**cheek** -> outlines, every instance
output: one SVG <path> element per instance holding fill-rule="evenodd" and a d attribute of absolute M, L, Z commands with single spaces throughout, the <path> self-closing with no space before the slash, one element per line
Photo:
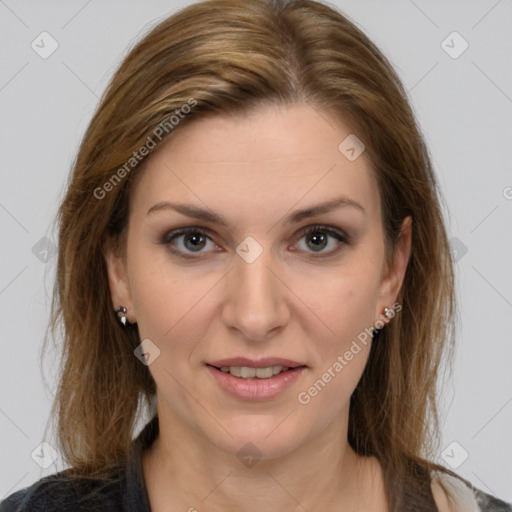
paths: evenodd
<path fill-rule="evenodd" d="M 139 330 L 143 329 L 145 336 L 161 339 L 175 332 L 179 325 L 193 310 L 193 305 L 199 301 L 201 285 L 196 283 L 192 290 L 182 282 L 174 280 L 169 280 L 148 276 L 141 285 L 134 288 L 133 298 L 139 326 Z"/>
<path fill-rule="evenodd" d="M 325 416 L 325 421 L 329 421 L 343 409 L 348 407 L 350 398 L 359 381 L 367 362 L 371 344 L 379 278 L 378 270 L 375 263 L 361 257 L 357 263 L 346 265 L 330 275 L 328 279 L 297 279 L 295 290 L 308 306 L 299 316 L 308 314 L 310 319 L 308 335 L 313 364 L 311 375 L 297 397 L 299 403 L 310 408 L 308 412 L 319 418 Z"/>
<path fill-rule="evenodd" d="M 132 297 L 141 339 L 149 338 L 163 350 L 176 355 L 179 351 L 183 354 L 190 353 L 199 341 L 201 328 L 206 322 L 215 294 L 215 285 L 218 284 L 219 276 L 211 273 L 184 271 L 172 266 L 165 256 L 156 258 L 143 255 L 133 259 L 132 274 L 134 278 L 131 284 Z"/>
<path fill-rule="evenodd" d="M 305 413 L 318 419 L 317 429 L 322 428 L 333 420 L 339 414 L 347 413 L 351 396 L 361 377 L 367 362 L 371 346 L 373 329 L 373 316 L 375 301 L 375 287 L 370 280 L 363 280 L 360 275 L 355 274 L 334 280 L 322 287 L 322 299 L 317 301 L 314 306 L 325 326 L 318 326 L 316 332 L 309 335 L 314 364 L 309 377 L 297 396 L 297 400 L 301 407 L 305 407 Z"/>
<path fill-rule="evenodd" d="M 375 320 L 374 315 L 378 294 L 378 273 L 375 267 L 371 265 L 365 266 L 359 264 L 351 267 L 346 266 L 337 270 L 306 277 L 302 275 L 297 277 L 295 281 L 291 283 L 291 287 L 303 303 L 301 317 L 312 318 L 309 322 L 309 328 L 315 330 L 315 339 L 323 339 L 327 345 L 331 345 L 338 350 L 353 338 L 366 329 L 372 327 Z M 315 317 L 316 321 L 311 320 Z"/>

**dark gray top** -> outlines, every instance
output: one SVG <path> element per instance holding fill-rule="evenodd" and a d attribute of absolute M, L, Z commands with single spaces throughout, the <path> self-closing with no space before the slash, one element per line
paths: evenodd
<path fill-rule="evenodd" d="M 45 477 L 28 487 L 13 493 L 0 503 L 0 512 L 89 512 L 97 510 L 103 512 L 151 512 L 149 501 L 143 477 L 142 462 L 142 453 L 144 449 L 151 445 L 158 435 L 158 418 L 156 415 L 144 428 L 132 445 L 129 461 L 125 467 L 120 468 L 116 477 L 102 481 L 98 481 L 86 479 L 71 483 L 62 476 L 63 472 L 56 473 Z M 475 488 L 468 482 L 461 479 L 474 497 L 480 512 L 512 512 L 512 505 L 499 500 Z M 433 501 L 432 512 L 437 512 Z"/>

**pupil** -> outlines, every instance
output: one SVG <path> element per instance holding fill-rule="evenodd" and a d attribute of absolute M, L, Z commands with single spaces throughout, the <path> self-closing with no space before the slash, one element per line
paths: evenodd
<path fill-rule="evenodd" d="M 313 249 L 314 248 L 318 249 L 319 247 L 322 248 L 325 246 L 326 238 L 325 234 L 320 234 L 316 233 L 312 235 L 310 239 L 311 241 L 315 241 L 314 244 L 316 244 L 319 240 L 322 245 L 313 245 Z"/>
<path fill-rule="evenodd" d="M 203 235 L 193 234 L 194 235 L 189 235 L 186 239 L 186 244 L 188 249 L 192 248 L 193 249 L 202 248 L 203 245 L 204 247 L 204 239 Z M 188 246 L 187 241 L 192 241 L 192 245 L 190 247 Z M 201 243 L 201 239 L 203 239 L 202 242 L 202 246 Z"/>

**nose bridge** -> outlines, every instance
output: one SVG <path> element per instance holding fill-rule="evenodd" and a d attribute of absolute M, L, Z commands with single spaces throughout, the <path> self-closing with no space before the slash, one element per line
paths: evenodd
<path fill-rule="evenodd" d="M 287 319 L 283 286 L 274 274 L 275 270 L 271 270 L 276 266 L 270 248 L 262 246 L 249 237 L 237 247 L 237 256 L 234 260 L 234 268 L 228 275 L 229 282 L 224 317 L 226 324 L 241 331 L 246 339 L 257 340 L 262 340 L 266 338 L 269 332 L 286 323 Z"/>

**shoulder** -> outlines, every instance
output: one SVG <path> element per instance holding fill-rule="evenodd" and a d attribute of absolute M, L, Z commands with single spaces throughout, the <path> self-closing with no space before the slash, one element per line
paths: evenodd
<path fill-rule="evenodd" d="M 432 492 L 439 512 L 512 512 L 512 504 L 500 500 L 476 488 L 463 478 L 441 473 L 436 473 L 432 480 Z"/>
<path fill-rule="evenodd" d="M 15 492 L 0 502 L 0 512 L 89 512 L 93 510 L 100 510 L 104 512 L 121 512 L 128 510 L 149 511 L 150 508 L 142 470 L 142 450 L 151 444 L 158 434 L 158 416 L 154 416 L 148 423 L 133 443 L 128 460 L 110 469 L 108 475 L 101 479 L 71 477 L 69 469 L 58 472 L 40 479 L 30 486 Z"/>
<path fill-rule="evenodd" d="M 121 480 L 117 478 L 106 480 L 78 479 L 69 479 L 64 472 L 60 472 L 43 478 L 26 488 L 19 490 L 8 496 L 0 503 L 0 512 L 44 512 L 56 510 L 60 512 L 83 512 L 93 510 L 93 505 L 100 505 L 102 511 L 115 512 L 122 510 Z"/>

